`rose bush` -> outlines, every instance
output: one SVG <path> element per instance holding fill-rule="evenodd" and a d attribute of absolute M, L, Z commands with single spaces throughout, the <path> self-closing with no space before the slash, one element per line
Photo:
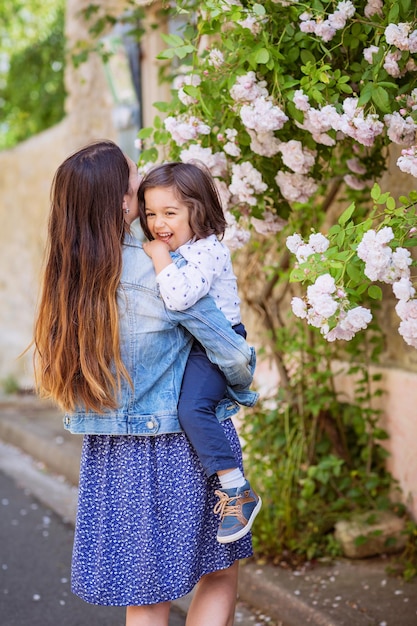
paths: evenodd
<path fill-rule="evenodd" d="M 416 137 L 417 103 L 416 73 L 417 33 L 416 9 L 410 0 L 353 2 L 346 0 L 325 3 L 317 0 L 308 4 L 294 1 L 241 2 L 237 0 L 212 0 L 201 4 L 181 3 L 181 10 L 197 16 L 195 27 L 186 27 L 183 38 L 176 34 L 164 37 L 169 48 L 159 56 L 166 59 L 179 58 L 182 64 L 174 72 L 171 102 L 155 105 L 168 115 L 164 121 L 157 116 L 154 129 L 144 129 L 140 134 L 148 147 L 142 154 L 142 163 L 160 158 L 155 145 L 164 146 L 167 157 L 186 161 L 192 159 L 203 161 L 215 176 L 230 227 L 226 241 L 234 249 L 249 241 L 251 229 L 268 236 L 281 231 L 287 220 L 295 227 L 294 218 L 307 202 L 314 207 L 313 224 L 304 223 L 304 232 L 323 222 L 325 210 L 332 203 L 326 197 L 329 187 L 333 198 L 336 187 L 344 185 L 353 192 L 368 190 L 384 170 L 388 145 L 395 144 L 403 146 L 402 155 L 396 163 L 402 171 L 417 175 Z M 353 328 L 344 316 L 352 318 L 346 293 L 338 310 L 349 330 L 336 326 L 323 334 L 326 339 L 351 339 Z M 356 331 L 366 327 L 371 318 L 366 309 L 356 307 Z M 304 316 L 314 325 L 326 329 L 319 320 L 331 317 L 315 316 L 311 306 Z M 404 306 L 396 309 L 404 319 Z M 335 250 L 333 246 L 327 255 L 330 260 Z M 296 300 L 295 305 L 300 312 L 301 303 Z M 408 343 L 417 345 L 417 337 Z"/>

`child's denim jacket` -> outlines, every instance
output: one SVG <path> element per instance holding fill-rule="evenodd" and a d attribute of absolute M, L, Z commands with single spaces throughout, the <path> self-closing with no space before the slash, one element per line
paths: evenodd
<path fill-rule="evenodd" d="M 158 293 L 152 261 L 145 253 L 140 242 L 130 235 L 126 235 L 122 250 L 123 266 L 119 290 L 120 332 L 121 355 L 132 380 L 132 386 L 123 379 L 118 408 L 100 414 L 80 408 L 64 417 L 64 427 L 73 433 L 85 434 L 138 435 L 152 435 L 181 432 L 177 414 L 177 407 L 184 370 L 194 335 L 205 348 L 210 359 L 221 368 L 231 388 L 231 396 L 235 399 L 226 398 L 216 407 L 219 421 L 229 418 L 240 409 L 234 400 L 247 406 L 253 406 L 257 400 L 258 394 L 249 390 L 255 366 L 255 352 L 234 330 L 210 297 L 206 296 L 185 312 L 168 311 Z"/>

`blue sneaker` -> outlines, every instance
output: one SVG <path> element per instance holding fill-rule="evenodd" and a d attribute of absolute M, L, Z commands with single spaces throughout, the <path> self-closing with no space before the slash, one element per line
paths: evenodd
<path fill-rule="evenodd" d="M 214 494 L 220 497 L 214 508 L 214 514 L 220 514 L 221 519 L 217 535 L 218 542 L 223 543 L 228 543 L 236 541 L 246 535 L 250 530 L 254 520 L 262 505 L 261 499 L 250 486 L 247 480 L 242 487 L 230 489 L 216 490 Z"/>

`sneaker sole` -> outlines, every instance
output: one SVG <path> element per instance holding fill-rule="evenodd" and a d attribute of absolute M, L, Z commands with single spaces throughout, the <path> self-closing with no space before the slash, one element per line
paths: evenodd
<path fill-rule="evenodd" d="M 238 540 L 245 536 L 250 531 L 254 521 L 257 515 L 260 510 L 262 505 L 262 501 L 260 496 L 258 502 L 252 513 L 247 524 L 241 530 L 236 533 L 232 535 L 216 537 L 218 542 L 224 544 L 230 543 Z"/>

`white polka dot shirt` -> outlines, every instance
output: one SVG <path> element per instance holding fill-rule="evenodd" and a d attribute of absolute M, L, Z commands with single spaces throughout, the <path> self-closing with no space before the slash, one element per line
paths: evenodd
<path fill-rule="evenodd" d="M 167 307 L 172 310 L 182 311 L 190 307 L 202 297 L 208 294 L 213 298 L 217 306 L 233 325 L 240 323 L 240 301 L 237 290 L 237 280 L 233 270 L 229 249 L 212 234 L 206 238 L 195 241 L 191 241 L 176 249 L 188 262 L 180 268 L 173 263 L 162 270 L 157 276 L 157 281 L 161 295 Z"/>

